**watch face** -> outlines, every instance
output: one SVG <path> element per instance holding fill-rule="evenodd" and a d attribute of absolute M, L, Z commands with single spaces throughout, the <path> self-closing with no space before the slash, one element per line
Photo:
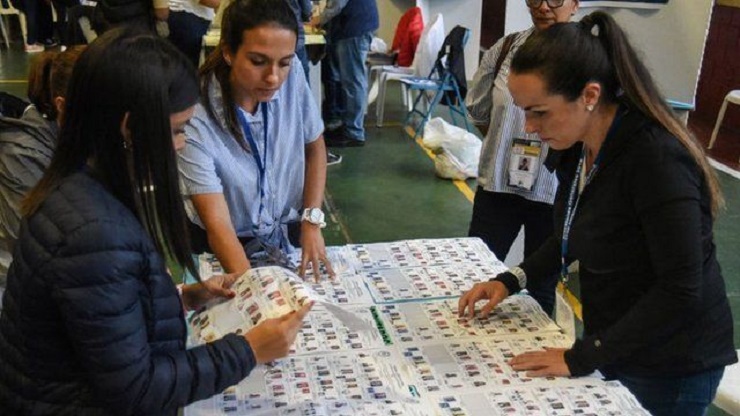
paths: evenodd
<path fill-rule="evenodd" d="M 311 209 L 309 213 L 310 222 L 315 223 L 319 223 L 323 222 L 324 216 L 322 211 L 318 209 Z"/>

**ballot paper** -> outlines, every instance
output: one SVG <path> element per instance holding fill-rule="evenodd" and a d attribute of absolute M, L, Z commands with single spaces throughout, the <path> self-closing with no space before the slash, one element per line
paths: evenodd
<path fill-rule="evenodd" d="M 298 309 L 311 301 L 333 315 L 349 331 L 373 330 L 366 320 L 347 309 L 341 308 L 315 292 L 291 271 L 275 266 L 252 268 L 236 280 L 232 288 L 236 294 L 235 298 L 208 306 L 203 310 L 191 315 L 188 321 L 190 325 L 192 345 L 197 345 L 218 339 L 229 333 L 245 334 L 248 330 L 267 319 L 276 318 Z"/>
<path fill-rule="evenodd" d="M 188 406 L 185 412 L 185 416 L 212 415 L 315 415 L 319 414 L 334 415 L 401 415 L 418 416 L 434 414 L 427 405 L 423 404 L 408 383 L 408 370 L 390 349 L 367 352 L 351 352 L 335 354 L 294 357 L 277 362 L 272 366 L 259 366 L 243 381 L 220 394 Z"/>
<path fill-rule="evenodd" d="M 346 246 L 352 258 L 353 267 L 357 270 L 369 270 L 395 268 L 432 266 L 463 264 L 497 265 L 501 263 L 482 241 L 478 238 L 465 238 L 428 239 L 408 240 L 387 243 L 357 244 Z"/>
<path fill-rule="evenodd" d="M 385 303 L 425 299 L 458 298 L 465 291 L 469 290 L 475 283 L 484 282 L 507 270 L 503 264 L 466 264 L 420 267 L 410 267 L 386 269 L 368 270 L 360 272 L 366 282 L 372 296 L 377 303 Z"/>
<path fill-rule="evenodd" d="M 498 305 L 487 318 L 476 317 L 472 319 L 462 318 L 458 316 L 458 299 L 451 299 L 422 302 L 381 305 L 376 307 L 377 313 L 382 320 L 382 324 L 389 337 L 396 343 L 409 343 L 443 339 L 458 339 L 485 336 L 501 336 L 530 334 L 544 332 L 560 332 L 559 328 L 544 312 L 536 301 L 528 295 L 516 295 L 509 297 Z"/>
<path fill-rule="evenodd" d="M 444 341 L 403 347 L 401 351 L 407 365 L 411 367 L 415 379 L 414 383 L 420 394 L 444 391 L 468 391 L 478 389 L 494 388 L 536 384 L 545 385 L 562 383 L 563 378 L 536 378 L 528 377 L 525 372 L 514 371 L 507 362 L 515 356 L 525 352 L 543 350 L 544 346 L 555 348 L 569 348 L 572 344 L 565 335 L 558 333 L 513 337 L 492 338 L 464 341 Z M 582 377 L 568 383 L 584 383 L 592 378 Z"/>
<path fill-rule="evenodd" d="M 627 389 L 617 382 L 604 382 L 592 381 L 591 383 L 578 385 L 499 388 L 483 392 L 447 395 L 440 395 L 436 401 L 437 412 L 432 413 L 443 416 L 506 416 L 510 415 L 525 416 L 539 416 L 543 415 L 562 416 L 578 415 L 583 416 L 649 416 L 648 412 L 642 408 L 635 398 Z"/>
<path fill-rule="evenodd" d="M 357 275 L 352 267 L 348 250 L 343 247 L 327 247 L 327 254 L 332 264 L 335 275 L 335 279 L 330 279 L 323 264 L 321 266 L 321 275 L 319 279 L 315 279 L 312 269 L 306 271 L 306 275 L 303 280 L 314 292 L 332 303 L 340 305 L 368 305 L 373 303 L 372 297 L 361 276 Z M 223 274 L 223 270 L 216 256 L 207 252 L 199 256 L 200 276 L 205 279 L 212 275 Z M 301 257 L 301 253 L 300 250 L 289 256 L 291 270 L 297 273 Z"/>

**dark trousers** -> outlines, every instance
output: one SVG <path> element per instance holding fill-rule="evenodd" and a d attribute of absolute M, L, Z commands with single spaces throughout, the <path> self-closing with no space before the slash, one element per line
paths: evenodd
<path fill-rule="evenodd" d="M 209 245 L 206 231 L 198 225 L 189 220 L 188 223 L 190 237 L 191 249 L 194 254 L 213 253 L 213 251 Z M 297 222 L 288 223 L 288 239 L 293 246 L 297 248 L 301 247 L 300 241 L 301 231 L 301 221 L 295 221 Z M 245 246 L 251 242 L 255 237 L 238 237 L 241 244 Z"/>
<path fill-rule="evenodd" d="M 614 373 L 604 372 L 609 378 L 618 380 L 635 395 L 642 406 L 655 416 L 705 416 L 708 407 L 714 399 L 719 384 L 724 372 L 724 368 L 712 370 L 689 376 L 679 377 L 664 377 L 656 378 L 628 376 L 618 372 Z"/>
<path fill-rule="evenodd" d="M 30 45 L 44 41 L 53 37 L 53 21 L 51 5 L 43 0 L 12 0 L 13 5 L 25 14 L 27 26 L 27 32 L 25 42 Z"/>
<path fill-rule="evenodd" d="M 206 33 L 210 25 L 209 21 L 194 14 L 182 11 L 172 11 L 169 15 L 168 22 L 170 34 L 169 39 L 174 45 L 188 57 L 196 68 L 198 69 L 203 37 Z"/>
<path fill-rule="evenodd" d="M 553 214 L 551 205 L 544 203 L 530 201 L 518 195 L 486 191 L 478 187 L 474 200 L 473 213 L 469 231 L 469 236 L 481 238 L 501 261 L 505 259 L 522 226 L 524 226 L 524 254 L 525 258 L 537 250 L 553 233 Z M 555 292 L 558 276 L 554 275 L 543 279 L 538 279 L 536 283 L 530 279 L 527 284 L 527 289 L 533 298 L 537 300 L 547 314 L 551 314 L 554 306 Z"/>

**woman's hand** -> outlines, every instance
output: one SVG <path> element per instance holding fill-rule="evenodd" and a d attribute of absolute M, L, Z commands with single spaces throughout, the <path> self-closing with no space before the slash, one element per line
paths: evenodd
<path fill-rule="evenodd" d="M 308 267 L 312 268 L 315 280 L 318 282 L 320 277 L 320 263 L 323 263 L 330 278 L 333 279 L 335 274 L 329 261 L 326 254 L 326 250 L 324 240 L 319 226 L 312 224 L 307 221 L 302 221 L 301 228 L 301 240 L 302 256 L 299 271 L 299 276 L 304 277 Z"/>
<path fill-rule="evenodd" d="M 488 281 L 490 282 L 477 283 L 468 291 L 463 294 L 458 303 L 458 313 L 460 318 L 474 319 L 475 315 L 475 304 L 480 300 L 486 299 L 488 301 L 481 310 L 479 314 L 481 318 L 487 317 L 498 303 L 502 301 L 510 294 L 503 283 L 496 281 Z"/>
<path fill-rule="evenodd" d="M 269 362 L 287 355 L 296 337 L 298 331 L 302 326 L 303 320 L 313 305 L 313 301 L 305 305 L 300 309 L 277 318 L 265 320 L 245 334 L 245 338 L 250 344 L 256 360 L 258 364 Z"/>
<path fill-rule="evenodd" d="M 218 298 L 224 298 L 229 299 L 234 297 L 235 293 L 231 288 L 239 274 L 234 273 L 232 274 L 218 275 L 210 278 L 199 283 L 184 285 L 182 292 L 182 300 L 184 305 L 187 310 L 194 310 L 198 309 L 204 305 L 210 300 Z"/>
<path fill-rule="evenodd" d="M 516 356 L 509 361 L 509 365 L 516 371 L 527 371 L 526 376 L 531 377 L 570 376 L 571 374 L 565 361 L 564 354 L 567 349 L 561 348 L 553 348 L 545 347 L 545 351 L 537 351 L 527 352 Z"/>

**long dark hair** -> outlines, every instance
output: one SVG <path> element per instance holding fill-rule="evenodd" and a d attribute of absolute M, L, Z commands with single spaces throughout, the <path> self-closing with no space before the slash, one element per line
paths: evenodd
<path fill-rule="evenodd" d="M 225 49 L 236 55 L 243 41 L 244 32 L 262 26 L 273 26 L 289 30 L 298 35 L 298 24 L 295 15 L 286 0 L 234 0 L 224 11 L 222 22 L 220 45 L 209 56 L 199 70 L 201 99 L 210 117 L 215 121 L 220 124 L 219 120 L 212 105 L 209 90 L 214 75 L 221 88 L 221 104 L 224 111 L 225 126 L 220 126 L 229 132 L 245 150 L 249 150 L 238 122 L 233 93 L 229 79 L 231 69 L 223 55 Z"/>
<path fill-rule="evenodd" d="M 584 17 L 580 22 L 556 24 L 544 31 L 533 34 L 517 52 L 512 61 L 511 68 L 514 73 L 538 73 L 544 78 L 550 94 L 562 95 L 569 101 L 577 100 L 588 82 L 598 82 L 602 87 L 602 100 L 606 103 L 616 103 L 618 99 L 626 101 L 629 105 L 657 123 L 678 139 L 689 152 L 702 171 L 709 188 L 709 193 L 713 215 L 716 216 L 724 201 L 715 172 L 709 164 L 702 148 L 694 136 L 676 116 L 660 93 L 649 71 L 637 56 L 626 35 L 611 16 L 603 12 L 595 12 Z"/>
<path fill-rule="evenodd" d="M 179 189 L 178 174 L 169 116 L 187 109 L 196 103 L 198 95 L 197 80 L 191 62 L 168 42 L 155 36 L 135 34 L 123 28 L 107 32 L 90 45 L 77 62 L 70 81 L 65 109 L 65 119 L 55 153 L 48 169 L 24 202 L 22 212 L 27 216 L 35 212 L 52 190 L 66 177 L 89 164 L 95 177 L 102 181 L 113 195 L 135 213 L 161 253 L 172 256 L 198 277 L 191 255 L 184 208 Z M 123 141 L 122 124 L 127 115 L 126 127 L 130 132 L 130 146 Z"/>

